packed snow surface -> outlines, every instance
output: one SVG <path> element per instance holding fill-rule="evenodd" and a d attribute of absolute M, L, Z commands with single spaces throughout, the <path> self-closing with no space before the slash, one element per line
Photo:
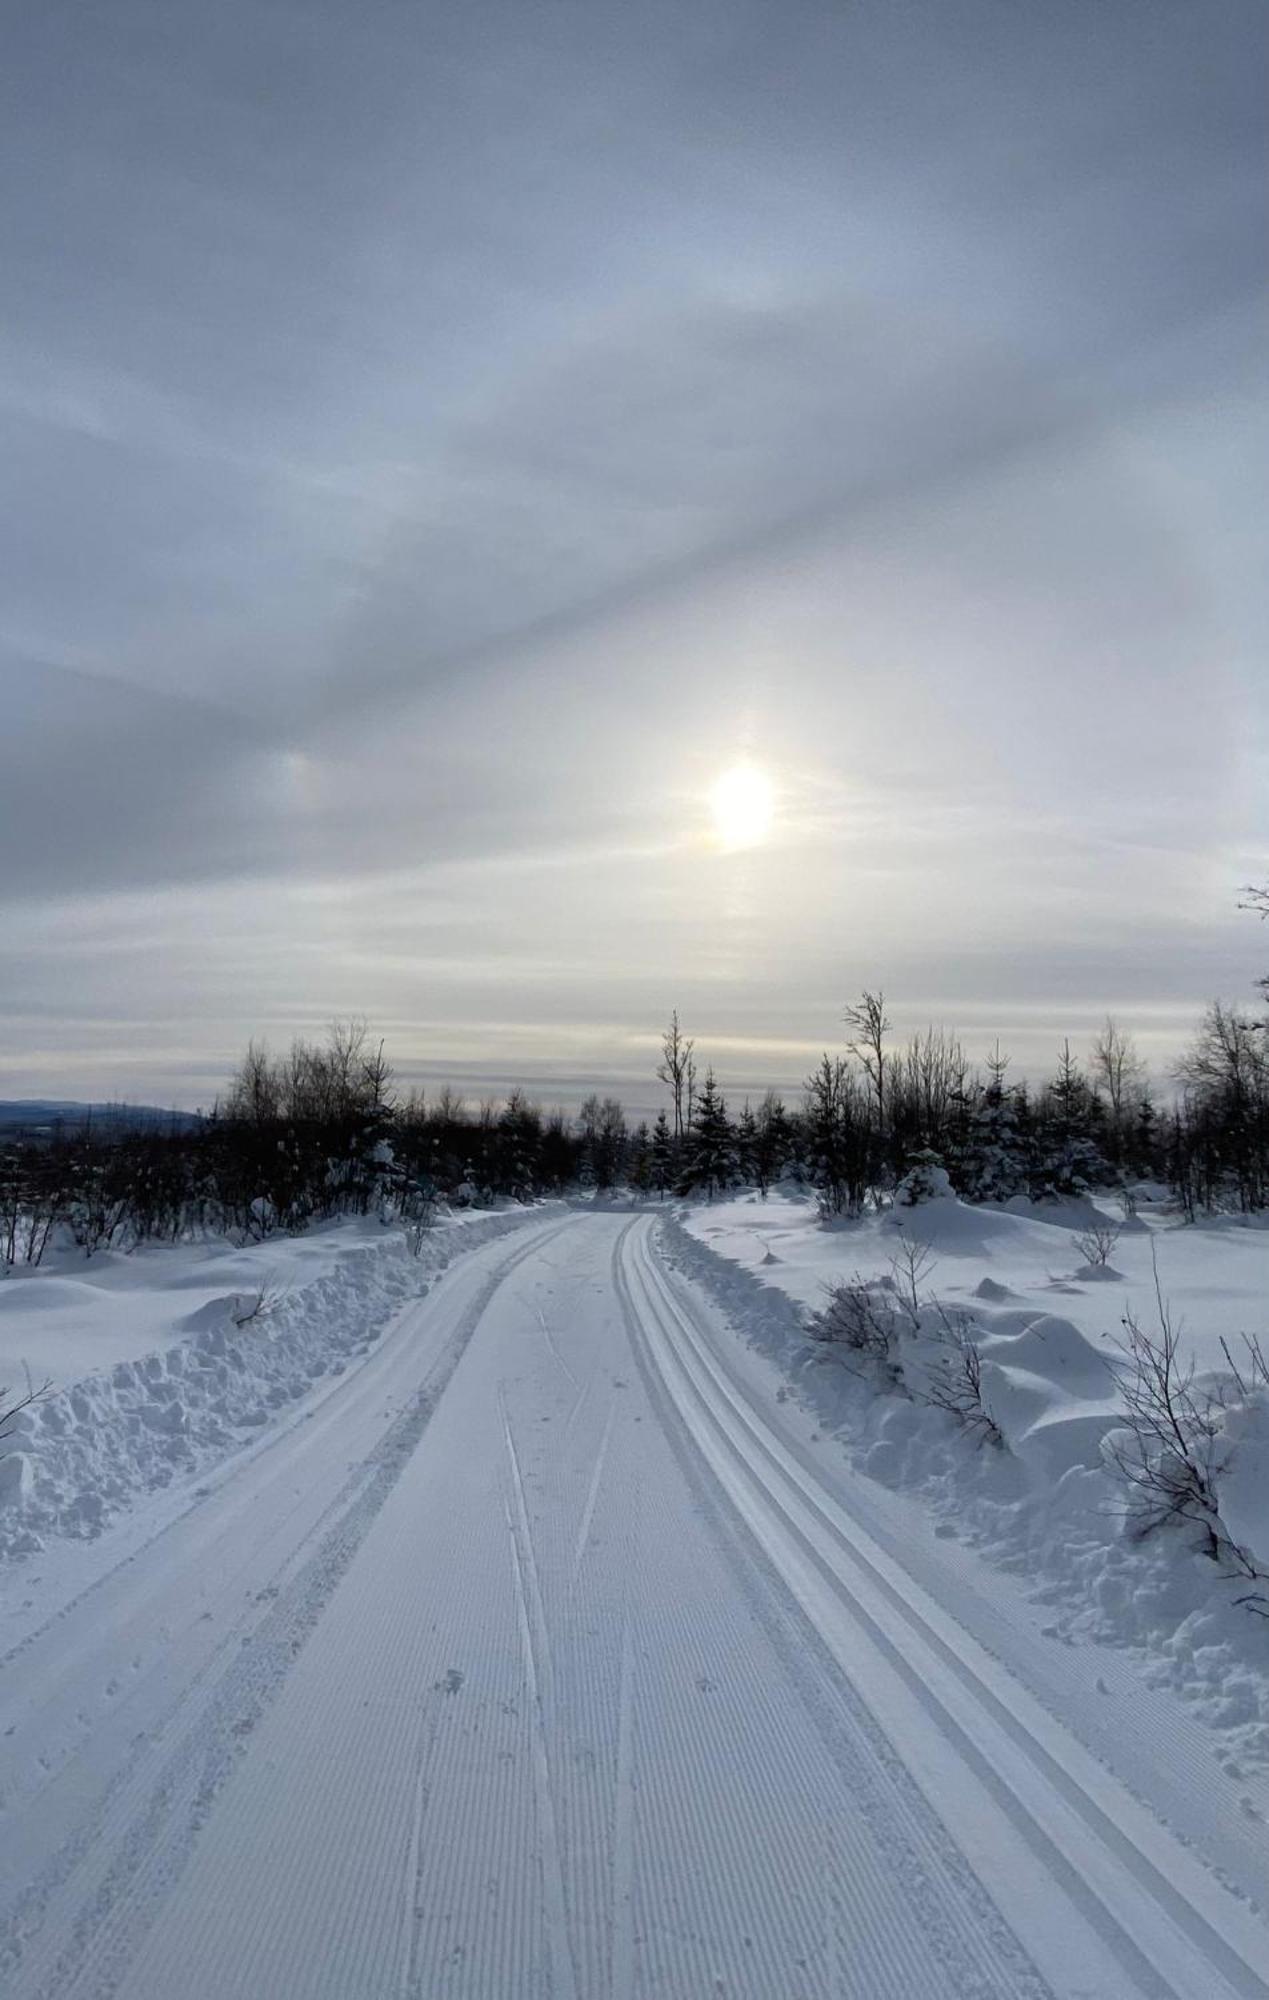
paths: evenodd
<path fill-rule="evenodd" d="M 52 1531 L 42 1552 L 12 1565 L 0 1681 L 0 1976 L 10 1999 L 382 2000 L 386 1997 L 849 2000 L 1269 2000 L 1269 1866 L 1264 1789 L 1217 1766 L 1194 1712 L 1118 1653 L 1044 1636 L 1014 1580 L 939 1533 L 919 1498 L 856 1473 L 790 1384 L 773 1330 L 797 1336 L 797 1305 L 647 1214 L 553 1210 L 469 1247 L 344 1350 L 344 1371 L 268 1411 L 258 1439 L 136 1498 L 90 1540 Z M 726 1315 L 679 1266 L 694 1258 L 738 1287 Z"/>

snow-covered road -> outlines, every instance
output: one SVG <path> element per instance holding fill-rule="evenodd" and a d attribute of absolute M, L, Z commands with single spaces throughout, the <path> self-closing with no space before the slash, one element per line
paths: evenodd
<path fill-rule="evenodd" d="M 649 1218 L 600 1213 L 536 1220 L 462 1258 L 342 1382 L 223 1473 L 0 1663 L 0 1977 L 11 2000 L 126 1994 L 132 2000 L 386 2000 L 386 1996 L 520 1996 L 898 2000 L 1055 1994 L 1069 2000 L 1269 2000 L 1269 1933 L 932 1599 L 751 1397 L 701 1299 L 661 1262 Z"/>

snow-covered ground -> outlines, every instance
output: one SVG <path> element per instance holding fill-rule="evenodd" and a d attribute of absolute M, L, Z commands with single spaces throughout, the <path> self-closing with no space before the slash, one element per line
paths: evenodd
<path fill-rule="evenodd" d="M 1185 1227 L 1154 1213 L 1120 1235 L 1108 1269 L 1087 1268 L 1072 1240 L 1094 1220 L 1086 1204 L 1004 1211 L 939 1200 L 825 1228 L 810 1199 L 787 1191 L 694 1206 L 668 1227 L 677 1262 L 725 1304 L 733 1324 L 774 1373 L 765 1386 L 803 1416 L 819 1442 L 841 1446 L 838 1475 L 916 1502 L 938 1533 L 1021 1579 L 1033 1628 L 1054 1644 L 1122 1648 L 1148 1683 L 1182 1693 L 1210 1731 L 1212 1751 L 1237 1782 L 1269 1769 L 1269 1618 L 1238 1602 L 1250 1592 L 1246 1579 L 1224 1573 L 1201 1551 L 1201 1535 L 1183 1524 L 1138 1540 L 1127 1530 L 1125 1488 L 1105 1463 L 1105 1440 L 1124 1419 L 1113 1367 L 1125 1311 L 1157 1328 L 1156 1278 L 1197 1368 L 1225 1367 L 1221 1335 L 1238 1354 L 1241 1333 L 1262 1334 L 1269 1300 L 1269 1232 L 1232 1222 Z M 925 1251 L 919 1291 L 968 1319 L 982 1358 L 982 1401 L 1003 1432 L 1006 1450 L 995 1449 L 920 1397 L 878 1391 L 876 1374 L 840 1348 L 807 1338 L 807 1324 L 833 1285 L 861 1277 L 883 1303 L 905 1242 Z M 1269 1455 L 1263 1395 L 1231 1419 L 1220 1498 L 1229 1523 L 1269 1571 Z M 1264 1810 L 1259 1788 L 1245 1809 Z"/>
<path fill-rule="evenodd" d="M 664 1257 L 657 1218 L 598 1209 L 532 1212 L 498 1240 L 475 1241 L 331 1381 L 272 1413 L 255 1445 L 122 1511 L 93 1541 L 62 1541 L 15 1568 L 0 1669 L 0 1977 L 11 2000 L 211 2000 L 268 1993 L 270 2000 L 499 2000 L 530 1994 L 584 2000 L 1168 2000 L 1269 2000 L 1269 1853 L 1254 1786 L 1211 1764 L 1206 1734 L 1168 1689 L 1144 1685 L 1124 1657 L 1042 1635 L 1017 1584 L 938 1532 L 911 1496 L 849 1475 L 772 1363 Z"/>
<path fill-rule="evenodd" d="M 1121 1336 L 1123 1315 L 1131 1309 L 1149 1326 L 1157 1321 L 1154 1265 L 1187 1349 L 1201 1367 L 1223 1368 L 1222 1335 L 1236 1348 L 1240 1334 L 1269 1335 L 1269 1217 L 1223 1217 L 1186 1225 L 1147 1203 L 1114 1242 L 1108 1269 L 1090 1270 L 1074 1241 L 1097 1222 L 1120 1227 L 1123 1215 L 1111 1202 L 1029 1203 L 1021 1199 L 1004 1209 L 944 1201 L 889 1211 L 832 1227 L 819 1225 L 813 1197 L 784 1190 L 762 1197 L 749 1193 L 692 1209 L 693 1234 L 811 1309 L 820 1305 L 825 1287 L 857 1272 L 867 1278 L 886 1272 L 896 1249 L 895 1224 L 903 1221 L 907 1234 L 929 1245 L 934 1261 L 925 1284 L 950 1302 L 977 1310 L 997 1302 L 1075 1319 L 1088 1339 L 1100 1342 Z"/>
<path fill-rule="evenodd" d="M 51 1391 L 11 1418 L 0 1446 L 0 1556 L 30 1555 L 52 1537 L 95 1535 L 110 1517 L 148 1491 L 168 1487 L 244 1446 L 321 1383 L 336 1381 L 383 1331 L 394 1312 L 421 1293 L 456 1252 L 516 1226 L 524 1211 L 446 1213 L 411 1247 L 402 1228 L 385 1229 L 376 1220 L 348 1218 L 297 1237 L 275 1237 L 240 1248 L 221 1239 L 176 1246 L 147 1246 L 133 1253 L 57 1251 L 32 1272 L 17 1271 L 0 1282 L 0 1380 L 14 1397 L 47 1382 Z"/>
<path fill-rule="evenodd" d="M 313 1226 L 304 1235 L 274 1235 L 258 1243 L 240 1244 L 215 1236 L 184 1244 L 148 1244 L 134 1251 L 100 1250 L 89 1257 L 69 1240 L 51 1247 L 38 1267 L 15 1266 L 0 1279 L 0 1383 L 17 1384 L 27 1373 L 58 1388 L 121 1361 L 133 1361 L 186 1340 L 235 1313 L 245 1315 L 263 1292 L 271 1312 L 298 1293 L 328 1282 L 355 1263 L 368 1270 L 364 1251 L 389 1252 L 389 1263 L 397 1262 L 403 1239 L 400 1229 L 388 1233 L 376 1218 L 347 1218 Z M 488 1215 L 472 1209 L 444 1213 L 438 1224 L 437 1246 L 446 1232 L 483 1225 Z"/>

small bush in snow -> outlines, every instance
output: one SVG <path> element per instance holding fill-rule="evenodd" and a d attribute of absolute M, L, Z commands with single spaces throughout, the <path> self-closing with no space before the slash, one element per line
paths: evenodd
<path fill-rule="evenodd" d="M 1072 1240 L 1085 1265 L 1099 1268 L 1108 1266 L 1113 1252 L 1122 1233 L 1122 1226 L 1105 1221 L 1090 1227 L 1084 1232 L 1073 1235 Z"/>
<path fill-rule="evenodd" d="M 937 1351 L 926 1370 L 925 1402 L 950 1414 L 981 1443 L 986 1442 L 1004 1450 L 1004 1439 L 1000 1428 L 982 1400 L 981 1363 L 972 1321 L 965 1314 L 949 1314 L 941 1303 L 935 1302 Z"/>
<path fill-rule="evenodd" d="M 899 1334 L 899 1315 L 888 1297 L 878 1296 L 878 1289 L 857 1276 L 852 1280 L 829 1287 L 824 1305 L 811 1321 L 809 1331 L 816 1340 L 844 1349 L 883 1375 L 889 1386 L 896 1386 L 900 1377 L 896 1353 Z"/>
<path fill-rule="evenodd" d="M 277 1289 L 267 1283 L 260 1286 L 254 1294 L 236 1296 L 230 1309 L 231 1317 L 235 1325 L 241 1327 L 270 1314 L 277 1302 Z"/>
<path fill-rule="evenodd" d="M 912 1157 L 912 1164 L 895 1189 L 895 1206 L 910 1207 L 934 1200 L 951 1198 L 954 1192 L 950 1178 L 938 1153 L 927 1148 L 919 1151 Z"/>
<path fill-rule="evenodd" d="M 1244 1403 L 1269 1386 L 1269 1370 L 1257 1342 L 1248 1341 L 1249 1360 L 1243 1373 L 1232 1365 L 1229 1380 L 1206 1386 L 1198 1381 L 1195 1364 L 1179 1356 L 1179 1330 L 1157 1285 L 1158 1332 L 1148 1332 L 1131 1312 L 1124 1317 L 1125 1338 L 1118 1343 L 1122 1359 L 1118 1374 L 1126 1421 L 1103 1440 L 1103 1459 L 1129 1491 L 1129 1526 L 1135 1537 L 1142 1540 L 1174 1520 L 1200 1528 L 1207 1553 L 1256 1585 L 1269 1584 L 1269 1576 L 1255 1553 L 1235 1542 L 1220 1515 L 1219 1483 L 1232 1458 L 1225 1425 L 1234 1400 Z M 1242 1601 L 1269 1616 L 1269 1598 L 1258 1588 Z"/>
<path fill-rule="evenodd" d="M 890 1259 L 891 1284 L 914 1331 L 920 1327 L 923 1307 L 921 1287 L 936 1261 L 928 1245 L 918 1239 L 905 1236 L 900 1247 Z"/>
<path fill-rule="evenodd" d="M 14 1420 L 22 1411 L 45 1400 L 51 1394 L 52 1384 L 48 1378 L 36 1388 L 28 1368 L 26 1372 L 25 1389 L 21 1395 L 15 1397 L 7 1387 L 0 1386 L 0 1442 L 9 1437 L 13 1430 Z"/>

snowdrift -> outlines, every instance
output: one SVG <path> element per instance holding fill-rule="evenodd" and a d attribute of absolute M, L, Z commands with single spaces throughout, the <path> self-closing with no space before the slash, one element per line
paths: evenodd
<path fill-rule="evenodd" d="M 169 1343 L 72 1382 L 12 1417 L 0 1455 L 0 1557 L 33 1554 L 49 1536 L 90 1537 L 137 1497 L 212 1464 L 251 1439 L 327 1377 L 337 1377 L 385 1331 L 396 1311 L 422 1294 L 456 1254 L 521 1225 L 525 1210 L 439 1221 L 412 1256 L 400 1230 L 368 1232 L 355 1222 L 319 1236 L 266 1244 L 258 1255 L 217 1259 L 211 1269 L 240 1283 L 172 1320 Z M 206 1256 L 193 1251 L 175 1272 L 166 1253 L 153 1265 L 158 1302 L 207 1286 Z M 50 1274 L 23 1281 L 22 1296 L 59 1313 L 93 1287 Z M 260 1285 L 261 1265 L 283 1266 L 289 1248 L 303 1246 L 318 1273 L 276 1295 Z M 133 1294 L 144 1290 L 145 1252 L 133 1259 L 128 1281 Z M 39 1325 L 27 1329 L 27 1347 L 39 1357 Z"/>
<path fill-rule="evenodd" d="M 1152 1219 L 1144 1238 L 1130 1231 L 1114 1252 L 1127 1275 L 1090 1280 L 1072 1246 L 1072 1214 L 1054 1204 L 979 1210 L 947 1196 L 825 1229 L 807 1197 L 784 1192 L 677 1210 L 664 1229 L 671 1260 L 712 1294 L 742 1337 L 774 1364 L 819 1431 L 846 1448 L 845 1466 L 930 1509 L 945 1534 L 1025 1579 L 1053 1635 L 1130 1647 L 1142 1657 L 1148 1676 L 1190 1697 L 1225 1735 L 1231 1770 L 1248 1761 L 1269 1769 L 1269 1675 L 1264 1622 L 1238 1603 L 1261 1585 L 1210 1559 L 1202 1531 L 1182 1522 L 1138 1540 L 1126 1490 L 1106 1464 L 1105 1446 L 1126 1417 L 1117 1379 L 1125 1310 L 1154 1322 L 1153 1243 L 1167 1296 L 1194 1306 L 1199 1335 L 1182 1351 L 1201 1392 L 1220 1350 L 1217 1335 L 1257 1327 L 1269 1289 L 1269 1242 L 1262 1231 L 1195 1232 Z M 1231 1394 L 1227 1382 L 1210 1458 L 1222 1530 L 1258 1569 L 1269 1573 L 1269 1393 Z M 880 1311 L 898 1311 L 899 1393 L 886 1393 L 884 1373 L 809 1332 L 831 1286 L 860 1285 Z M 982 1407 L 1006 1449 L 930 1402 L 930 1381 L 949 1366 L 948 1326 L 962 1329 L 977 1350 Z M 928 1303 L 913 1326 L 890 1264 L 905 1240 L 929 1250 L 932 1260 L 920 1287 Z"/>

